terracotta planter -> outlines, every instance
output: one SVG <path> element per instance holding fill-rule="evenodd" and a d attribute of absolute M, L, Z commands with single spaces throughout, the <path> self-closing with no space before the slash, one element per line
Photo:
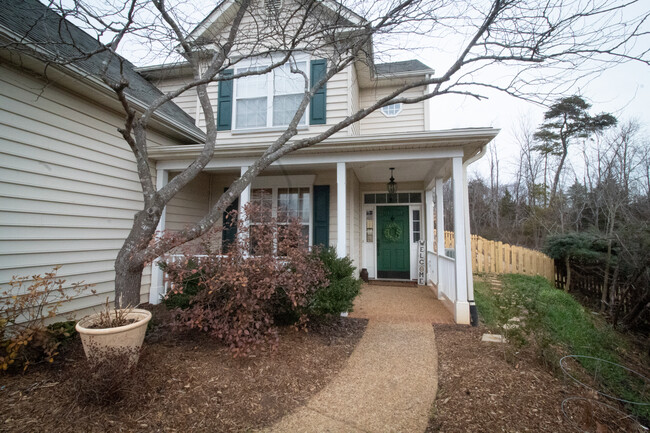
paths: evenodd
<path fill-rule="evenodd" d="M 127 353 L 129 357 L 129 364 L 133 365 L 137 363 L 139 355 L 139 350 L 142 345 L 148 323 L 152 316 L 149 311 L 141 309 L 134 309 L 125 316 L 138 321 L 127 325 L 110 328 L 92 328 L 93 324 L 97 322 L 99 314 L 94 314 L 81 319 L 76 326 L 76 330 L 80 334 L 86 356 L 92 362 L 102 361 L 108 356 L 124 353 Z"/>

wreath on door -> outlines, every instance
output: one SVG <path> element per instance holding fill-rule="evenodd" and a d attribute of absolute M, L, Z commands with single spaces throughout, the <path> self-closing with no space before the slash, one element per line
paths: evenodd
<path fill-rule="evenodd" d="M 402 234 L 402 230 L 398 224 L 394 222 L 390 222 L 384 229 L 383 233 L 386 240 L 393 242 L 396 242 L 400 240 Z"/>

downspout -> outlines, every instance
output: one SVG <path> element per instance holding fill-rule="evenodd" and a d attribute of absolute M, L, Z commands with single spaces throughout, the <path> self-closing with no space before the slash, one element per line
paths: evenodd
<path fill-rule="evenodd" d="M 469 207 L 468 185 L 467 178 L 467 167 L 472 163 L 476 161 L 485 155 L 487 149 L 488 143 L 485 143 L 478 152 L 463 163 L 463 193 L 466 211 L 464 216 L 465 220 L 466 234 L 466 253 L 467 273 L 467 295 L 470 311 L 470 322 L 472 326 L 478 326 L 478 313 L 475 302 L 474 297 L 473 275 L 472 268 L 471 231 L 470 230 Z"/>

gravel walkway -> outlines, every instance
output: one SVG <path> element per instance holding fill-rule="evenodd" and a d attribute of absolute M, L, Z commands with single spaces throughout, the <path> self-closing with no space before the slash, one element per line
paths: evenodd
<path fill-rule="evenodd" d="M 346 366 L 332 382 L 300 409 L 282 419 L 266 432 L 423 432 L 427 426 L 429 415 L 437 390 L 437 354 L 432 323 L 451 323 L 451 317 L 429 289 L 424 287 L 398 287 L 366 285 L 355 303 L 354 317 L 364 317 L 370 319 L 366 330 Z"/>

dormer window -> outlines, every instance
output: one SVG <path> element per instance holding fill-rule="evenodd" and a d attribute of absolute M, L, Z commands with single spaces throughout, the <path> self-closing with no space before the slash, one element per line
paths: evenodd
<path fill-rule="evenodd" d="M 381 108 L 381 111 L 385 116 L 390 117 L 394 117 L 398 115 L 402 110 L 402 103 L 397 103 L 389 105 L 388 105 Z"/>
<path fill-rule="evenodd" d="M 295 114 L 304 95 L 305 87 L 305 77 L 309 77 L 308 62 L 304 59 L 283 65 L 266 74 L 260 75 L 251 75 L 237 79 L 235 85 L 235 129 L 248 129 L 287 126 Z M 258 71 L 265 68 L 257 62 L 254 66 L 236 68 L 235 74 Z M 298 125 L 306 125 L 306 116 L 304 113 Z M 292 67 L 304 73 L 304 74 L 291 72 Z"/>

